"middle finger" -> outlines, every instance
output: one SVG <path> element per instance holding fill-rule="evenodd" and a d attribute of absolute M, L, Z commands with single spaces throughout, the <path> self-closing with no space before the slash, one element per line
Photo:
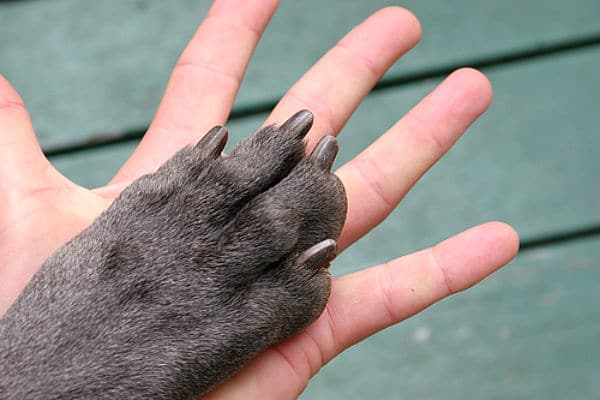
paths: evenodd
<path fill-rule="evenodd" d="M 416 45 L 421 35 L 421 28 L 415 16 L 405 9 L 398 7 L 388 7 L 373 14 L 344 37 L 330 50 L 290 89 L 277 105 L 267 120 L 266 124 L 283 121 L 300 109 L 310 109 L 315 115 L 314 124 L 309 135 L 309 148 L 325 135 L 336 135 L 357 107 L 383 75 L 398 58 Z"/>

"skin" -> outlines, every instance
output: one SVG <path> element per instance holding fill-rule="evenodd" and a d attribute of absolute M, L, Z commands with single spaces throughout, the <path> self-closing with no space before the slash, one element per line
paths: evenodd
<path fill-rule="evenodd" d="M 91 191 L 74 184 L 55 170 L 41 152 L 29 117 L 21 98 L 5 79 L 0 79 L 0 181 L 3 187 L 0 193 L 0 314 L 4 313 L 44 260 L 55 250 L 90 224 L 133 179 L 156 168 L 184 145 L 195 143 L 213 125 L 225 123 L 254 48 L 278 4 L 276 0 L 217 0 L 185 50 L 173 72 L 161 104 L 146 135 L 127 162 L 106 186 Z M 389 326 L 400 322 L 446 296 L 467 289 L 510 261 L 518 252 L 518 236 L 512 228 L 500 222 L 491 222 L 467 230 L 430 248 L 334 280 L 330 299 L 322 316 L 301 334 L 268 350 L 250 362 L 240 373 L 208 395 L 208 399 L 295 399 L 321 367 L 349 346 Z M 478 70 L 462 69 L 453 73 L 369 147 L 335 172 L 346 187 L 349 213 L 337 246 L 343 250 L 380 223 L 393 209 L 416 182 L 458 139 L 491 102 L 492 91 L 488 80 Z M 315 64 L 283 97 L 266 122 L 281 122 L 299 109 L 307 108 L 315 113 L 315 123 L 308 142 L 314 145 L 322 136 L 338 133 L 356 108 L 387 69 L 418 42 L 422 33 L 417 19 L 405 9 L 390 7 L 373 14 L 350 32 Z"/>

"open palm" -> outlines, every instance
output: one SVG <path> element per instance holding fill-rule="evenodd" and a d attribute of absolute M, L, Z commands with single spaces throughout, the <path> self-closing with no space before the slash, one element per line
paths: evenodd
<path fill-rule="evenodd" d="M 226 122 L 249 60 L 260 37 L 277 6 L 277 0 L 257 0 L 247 1 L 217 0 L 177 63 L 159 109 L 147 133 L 133 154 L 107 186 L 92 191 L 76 185 L 55 170 L 41 152 L 28 115 L 20 97 L 5 80 L 0 80 L 0 180 L 3 186 L 0 192 L 0 316 L 4 313 L 40 265 L 52 252 L 89 225 L 132 180 L 155 169 L 181 147 L 195 142 L 212 126 Z M 382 329 L 403 320 L 449 294 L 466 289 L 512 259 L 517 251 L 518 239 L 511 227 L 495 222 L 472 228 L 431 248 L 334 280 L 330 301 L 323 315 L 303 333 L 262 353 L 233 378 L 207 396 L 216 399 L 281 399 L 296 398 L 319 368 L 349 346 Z M 346 187 L 349 203 L 347 221 L 338 243 L 344 249 L 382 221 L 423 174 L 445 153 L 467 128 L 490 105 L 491 91 L 488 80 L 477 71 L 465 69 L 455 72 L 368 148 L 336 172 Z M 358 105 L 393 62 L 416 44 L 420 37 L 420 26 L 413 15 L 401 8 L 386 8 L 373 15 L 349 33 L 295 84 L 281 100 L 265 123 L 281 121 L 299 109 L 308 108 L 315 114 L 315 124 L 308 139 L 313 144 L 326 134 L 337 134 Z"/>

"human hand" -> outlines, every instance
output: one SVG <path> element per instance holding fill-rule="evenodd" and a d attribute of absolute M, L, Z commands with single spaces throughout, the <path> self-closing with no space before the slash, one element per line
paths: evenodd
<path fill-rule="evenodd" d="M 261 0 L 241 2 L 221 0 L 215 2 L 208 16 L 184 52 L 174 71 L 159 109 L 146 135 L 131 157 L 107 186 L 91 191 L 75 185 L 55 170 L 43 156 L 22 101 L 6 81 L 0 81 L 0 152 L 3 162 L 0 178 L 4 185 L 0 200 L 0 313 L 6 310 L 42 262 L 58 247 L 82 230 L 136 177 L 154 170 L 182 146 L 196 142 L 212 125 L 225 123 L 246 67 L 259 38 L 278 3 Z M 511 228 L 499 223 L 490 223 L 471 229 L 436 246 L 335 280 L 328 306 L 321 317 L 303 333 L 261 354 L 239 373 L 208 396 L 216 399 L 295 398 L 319 368 L 350 345 L 382 329 L 405 319 L 445 296 L 469 287 L 509 261 L 516 254 L 518 239 Z M 428 168 L 447 151 L 465 130 L 487 107 L 491 99 L 491 90 L 487 79 L 474 70 L 462 70 L 454 73 L 370 147 L 336 172 L 346 186 L 349 202 L 347 222 L 338 243 L 341 251 L 382 221 Z M 318 62 L 282 99 L 266 122 L 280 122 L 299 109 L 308 108 L 316 114 L 309 140 L 312 145 L 323 135 L 338 133 L 354 110 L 390 65 L 419 41 L 419 24 L 410 13 L 398 8 L 389 8 L 376 13 L 350 33 Z"/>

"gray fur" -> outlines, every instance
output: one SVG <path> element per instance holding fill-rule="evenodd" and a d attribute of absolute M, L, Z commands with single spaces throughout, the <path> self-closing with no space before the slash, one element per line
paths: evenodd
<path fill-rule="evenodd" d="M 0 322 L 0 400 L 142 399 L 173 400 L 194 398 L 231 376 L 260 351 L 299 332 L 318 317 L 326 304 L 331 280 L 326 267 L 335 255 L 335 243 L 345 219 L 346 201 L 342 184 L 329 170 L 332 159 L 331 147 L 305 158 L 303 139 L 312 123 L 312 114 L 303 110 L 280 127 L 266 127 L 236 147 L 229 157 L 219 156 L 227 136 L 225 128 L 216 127 L 198 145 L 181 150 L 155 173 L 138 178 L 88 228 L 49 258 Z"/>

